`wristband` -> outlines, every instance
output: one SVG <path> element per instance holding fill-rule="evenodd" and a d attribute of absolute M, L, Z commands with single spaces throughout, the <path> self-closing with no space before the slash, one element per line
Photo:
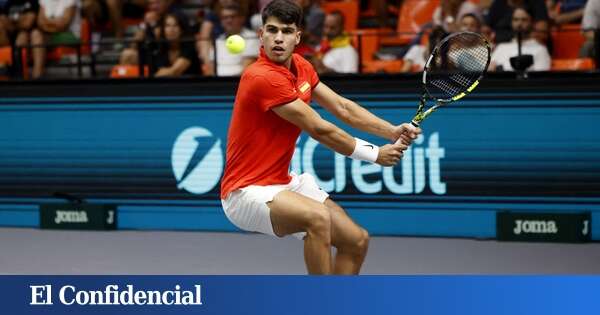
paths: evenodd
<path fill-rule="evenodd" d="M 379 147 L 363 140 L 355 137 L 356 142 L 355 147 L 353 152 L 350 156 L 350 158 L 375 163 L 378 157 L 379 151 Z"/>

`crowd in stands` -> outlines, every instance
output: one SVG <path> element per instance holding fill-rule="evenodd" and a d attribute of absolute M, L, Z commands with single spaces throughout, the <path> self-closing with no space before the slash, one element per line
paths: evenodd
<path fill-rule="evenodd" d="M 258 33 L 262 22 L 259 12 L 270 0 L 0 0 L 0 78 L 13 76 L 33 79 L 51 77 L 47 72 L 49 64 L 77 55 L 82 58 L 106 64 L 107 74 L 114 78 L 138 76 L 170 77 L 187 76 L 237 76 L 259 56 L 260 48 Z M 528 71 L 569 70 L 592 70 L 595 66 L 597 41 L 595 37 L 600 26 L 600 0 L 295 0 L 304 10 L 303 36 L 296 52 L 308 59 L 319 73 L 412 72 L 421 71 L 433 46 L 447 35 L 459 31 L 469 31 L 484 34 L 494 46 L 490 71 L 515 71 L 511 60 L 520 49 L 523 54 L 534 56 Z M 231 54 L 225 47 L 225 39 L 235 33 L 246 39 L 246 49 L 240 54 Z"/>

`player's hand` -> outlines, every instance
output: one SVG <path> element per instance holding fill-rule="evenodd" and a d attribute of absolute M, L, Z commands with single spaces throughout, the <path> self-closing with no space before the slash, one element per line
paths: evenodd
<path fill-rule="evenodd" d="M 402 143 L 406 145 L 412 144 L 413 140 L 417 138 L 422 132 L 421 128 L 416 127 L 409 123 L 404 123 L 399 125 L 394 128 L 394 134 L 396 138 L 393 140 L 397 143 Z"/>
<path fill-rule="evenodd" d="M 401 159 L 403 155 L 403 152 L 407 149 L 407 145 L 400 142 L 393 144 L 387 144 L 379 148 L 379 153 L 377 158 L 376 163 L 383 166 L 392 166 L 397 164 Z"/>

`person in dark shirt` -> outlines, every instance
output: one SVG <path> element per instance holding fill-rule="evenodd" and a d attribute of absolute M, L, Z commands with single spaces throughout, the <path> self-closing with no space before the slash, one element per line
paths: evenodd
<path fill-rule="evenodd" d="M 495 39 L 496 43 L 506 42 L 512 40 L 513 34 L 511 26 L 513 13 L 516 7 L 525 7 L 528 11 L 532 12 L 532 16 L 534 23 L 534 29 L 543 29 L 547 28 L 549 17 L 546 5 L 544 0 L 495 0 L 490 7 L 487 18 L 486 23 L 495 33 Z M 545 26 L 536 24 L 546 24 Z"/>
<path fill-rule="evenodd" d="M 37 0 L 7 0 L 0 8 L 0 46 L 7 46 L 14 42 L 16 46 L 24 46 L 29 45 L 30 42 L 29 33 L 35 25 L 39 4 Z"/>
<path fill-rule="evenodd" d="M 158 69 L 154 76 L 159 77 L 169 77 L 185 75 L 195 75 L 199 74 L 199 60 L 193 41 L 183 41 L 186 39 L 191 39 L 189 30 L 189 26 L 185 24 L 186 18 L 175 13 L 168 13 L 162 23 L 161 32 L 161 39 L 160 48 L 157 60 L 156 68 Z"/>

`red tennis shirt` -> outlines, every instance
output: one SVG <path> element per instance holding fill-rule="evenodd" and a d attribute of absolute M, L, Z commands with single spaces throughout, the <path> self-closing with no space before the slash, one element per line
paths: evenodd
<path fill-rule="evenodd" d="M 258 60 L 247 68 L 241 77 L 235 101 L 228 133 L 225 170 L 221 183 L 221 198 L 225 199 L 230 192 L 251 185 L 262 185 L 287 184 L 291 179 L 289 172 L 290 164 L 301 129 L 274 113 L 271 108 L 289 103 L 299 98 L 306 103 L 310 104 L 312 91 L 319 82 L 319 78 L 311 64 L 299 55 L 293 54 L 290 69 L 270 61 L 262 49 Z"/>

